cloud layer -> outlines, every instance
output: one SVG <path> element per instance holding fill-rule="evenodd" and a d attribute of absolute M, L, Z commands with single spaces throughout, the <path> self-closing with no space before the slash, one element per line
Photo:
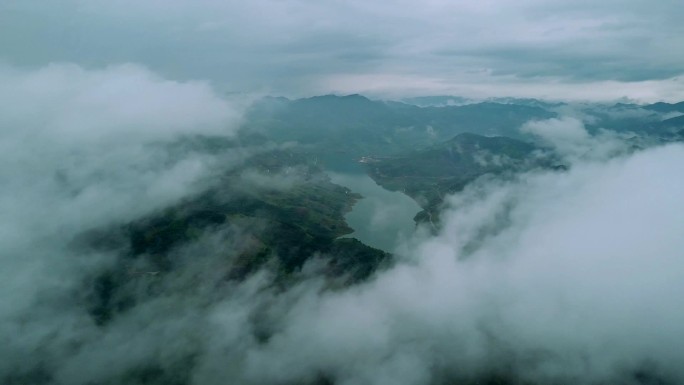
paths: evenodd
<path fill-rule="evenodd" d="M 173 379 L 193 384 L 264 384 L 314 383 L 325 380 L 344 385 L 390 383 L 405 385 L 504 378 L 543 383 L 632 383 L 637 377 L 676 382 L 684 379 L 681 344 L 684 339 L 684 312 L 678 304 L 683 287 L 684 214 L 681 203 L 684 187 L 678 168 L 684 161 L 684 145 L 674 144 L 631 153 L 601 150 L 619 138 L 587 135 L 581 121 L 568 117 L 528 123 L 523 128 L 546 139 L 572 164 L 568 172 L 530 172 L 503 183 L 484 178 L 448 200 L 443 229 L 435 236 L 421 231 L 401 248 L 404 259 L 366 284 L 330 291 L 316 274 L 287 289 L 274 287 L 266 270 L 241 283 L 225 281 L 231 258 L 251 243 L 244 230 L 260 224 L 230 223 L 174 251 L 175 269 L 164 275 L 146 271 L 143 262 L 121 290 L 134 299 L 135 306 L 105 325 L 98 325 L 89 313 L 88 296 L 98 276 L 117 263 L 116 256 L 102 251 L 73 249 L 70 241 L 84 230 L 128 221 L 193 193 L 212 169 L 213 158 L 185 152 L 170 154 L 164 144 L 188 133 L 232 134 L 239 110 L 203 84 L 168 81 L 141 67 L 127 66 L 92 71 L 71 65 L 55 65 L 34 71 L 5 68 L 3 100 L 15 99 L 12 105 L 5 104 L 0 123 L 3 147 L 0 240 L 3 246 L 0 290 L 12 294 L 0 306 L 0 372 L 5 379 L 59 384 L 124 383 L 149 375 L 163 382 Z M 301 181 L 295 168 L 271 178 L 253 171 L 240 174 L 246 185 L 283 189 Z M 316 271 L 315 257 L 299 277 Z"/>
<path fill-rule="evenodd" d="M 680 199 L 684 186 L 676 176 L 678 163 L 684 160 L 684 146 L 672 145 L 601 163 L 579 163 L 566 173 L 528 174 L 511 183 L 482 182 L 451 198 L 445 228 L 438 236 L 419 241 L 414 247 L 415 265 L 400 265 L 366 285 L 340 293 L 304 296 L 288 313 L 283 330 L 266 345 L 251 352 L 246 361 L 246 376 L 256 383 L 300 381 L 325 372 L 341 384 L 426 384 L 445 377 L 467 379 L 479 373 L 511 375 L 523 381 L 589 383 L 629 383 L 642 372 L 676 382 L 684 378 L 681 344 L 684 334 L 684 313 L 676 303 L 684 287 L 679 279 L 684 271 L 682 232 L 684 228 Z"/>
<path fill-rule="evenodd" d="M 522 131 L 538 136 L 570 165 L 568 171 L 529 172 L 504 182 L 484 178 L 448 199 L 439 233 L 419 232 L 401 245 L 402 260 L 367 283 L 331 290 L 316 274 L 316 257 L 304 268 L 293 287 L 275 287 L 267 269 L 240 283 L 225 280 L 232 256 L 251 246 L 246 231 L 265 224 L 234 221 L 172 251 L 177 268 L 165 275 L 147 270 L 143 261 L 135 265 L 121 291 L 135 300 L 130 310 L 101 326 L 89 314 L 92 290 L 103 273 L 120 268 L 117 252 L 76 248 L 73 241 L 85 231 L 128 222 L 202 190 L 216 167 L 229 168 L 246 148 L 219 158 L 170 146 L 177 139 L 198 134 L 233 136 L 240 122 L 240 104 L 223 96 L 230 92 L 274 92 L 292 95 L 334 92 L 369 92 L 382 96 L 452 93 L 475 97 L 502 95 L 602 100 L 626 97 L 642 101 L 683 99 L 681 1 L 667 0 L 654 5 L 644 0 L 591 2 L 545 1 L 414 2 L 229 0 L 60 1 L 10 0 L 0 4 L 0 245 L 0 292 L 8 293 L 0 304 L 0 380 L 12 383 L 62 384 L 125 383 L 150 375 L 162 383 L 217 384 L 311 383 L 416 385 L 509 378 L 525 383 L 676 383 L 684 381 L 684 310 L 680 307 L 684 270 L 684 179 L 680 178 L 684 147 L 678 143 L 631 153 L 615 134 L 588 135 L 581 119 L 568 117 L 526 123 Z M 296 167 L 274 175 L 249 169 L 239 174 L 245 189 L 257 188 L 281 191 L 298 185 L 307 177 Z M 376 226 L 390 228 L 384 201 L 371 204 Z"/>
<path fill-rule="evenodd" d="M 514 2 L 496 0 L 471 3 L 435 0 L 417 4 L 403 0 L 387 2 L 335 1 L 321 3 L 304 0 L 277 1 L 261 0 L 250 2 L 199 0 L 91 2 L 64 0 L 47 3 L 33 0 L 4 2 L 0 14 L 0 43 L 4 59 L 19 65 L 42 65 L 52 61 L 73 61 L 89 67 L 122 62 L 138 62 L 166 75 L 178 79 L 206 78 L 222 89 L 244 92 L 263 91 L 299 95 L 333 92 L 361 92 L 390 95 L 451 93 L 474 97 L 511 95 L 579 99 L 611 99 L 626 97 L 642 100 L 682 100 L 680 35 L 684 32 L 677 16 L 684 10 L 680 1 L 660 1 L 657 7 L 645 0 L 591 2 L 529 0 Z"/>
<path fill-rule="evenodd" d="M 166 205 L 194 192 L 211 169 L 212 160 L 201 155 L 179 152 L 170 154 L 165 144 L 184 134 L 211 134 L 228 136 L 235 132 L 239 110 L 229 102 L 216 96 L 207 85 L 199 83 L 179 83 L 163 79 L 141 67 L 127 65 L 92 71 L 73 65 L 51 65 L 32 72 L 4 66 L 0 70 L 0 177 L 3 187 L 0 193 L 0 243 L 4 246 L 1 255 L 0 290 L 7 295 L 0 306 L 0 331 L 3 341 L 0 351 L 0 376 L 5 382 L 7 374 L 41 370 L 52 371 L 55 358 L 77 354 L 69 349 L 99 335 L 84 306 L 87 290 L 82 289 L 96 275 L 116 261 L 111 254 L 95 251 L 75 251 L 70 245 L 74 238 L 83 232 L 131 220 Z"/>

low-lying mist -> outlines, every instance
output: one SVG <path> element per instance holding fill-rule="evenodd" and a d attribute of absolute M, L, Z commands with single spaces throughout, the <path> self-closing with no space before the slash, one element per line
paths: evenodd
<path fill-rule="evenodd" d="M 107 341 L 106 333 L 96 327 L 85 308 L 87 287 L 96 275 L 115 262 L 114 252 L 76 251 L 70 246 L 75 237 L 89 230 L 127 222 L 165 206 L 198 190 L 217 160 L 200 154 L 169 152 L 165 146 L 182 135 L 209 134 L 230 136 L 235 132 L 239 116 L 239 108 L 215 95 L 207 85 L 200 83 L 179 83 L 163 79 L 141 67 L 127 65 L 92 71 L 64 63 L 30 71 L 4 67 L 0 69 L 0 178 L 2 180 L 0 234 L 3 267 L 0 271 L 0 290 L 5 294 L 0 309 L 0 377 L 6 383 L 14 378 L 21 383 L 52 382 L 52 371 L 68 367 L 90 341 Z M 103 367 L 116 367 L 115 361 L 131 354 L 130 350 L 110 355 Z M 89 381 L 87 375 L 63 381 L 56 382 L 77 383 Z M 82 362 L 79 371 L 99 370 L 89 362 Z M 125 344 L 132 334 L 123 334 L 117 343 Z"/>
<path fill-rule="evenodd" d="M 565 171 L 533 170 L 505 181 L 483 177 L 447 199 L 439 232 L 420 229 L 397 246 L 402 257 L 367 281 L 353 285 L 332 287 L 317 271 L 320 256 L 313 256 L 291 282 L 276 281 L 268 265 L 243 280 L 226 280 L 233 256 L 250 247 L 252 230 L 267 223 L 237 221 L 211 229 L 173 250 L 173 269 L 162 274 L 139 262 L 121 289 L 133 303 L 127 311 L 103 324 L 92 317 L 89 296 L 98 276 L 120 262 L 120 251 L 74 247 L 74 240 L 87 231 L 127 223 L 202 191 L 220 171 L 245 158 L 247 150 L 230 150 L 220 155 L 170 150 L 168 144 L 184 136 L 204 134 L 229 137 L 238 131 L 241 106 L 217 95 L 203 83 L 167 81 L 141 67 L 123 66 L 94 71 L 70 65 L 54 65 L 33 71 L 0 69 L 0 177 L 2 181 L 0 235 L 2 269 L 0 273 L 0 379 L 7 384 L 332 384 L 338 385 L 487 383 L 672 384 L 684 381 L 684 310 L 678 305 L 684 290 L 684 213 L 683 144 L 672 144 L 632 152 L 617 136 L 587 134 L 580 120 L 569 118 L 530 122 L 522 129 L 542 137 L 569 164 Z M 242 188 L 288 189 L 300 180 L 288 174 L 247 171 Z"/>
<path fill-rule="evenodd" d="M 414 239 L 409 247 L 415 260 L 380 274 L 375 281 L 343 292 L 319 294 L 312 289 L 289 310 L 283 322 L 285 328 L 268 343 L 249 352 L 244 365 L 248 377 L 255 382 L 296 382 L 318 373 L 328 373 L 341 384 L 423 384 L 445 379 L 466 380 L 487 377 L 513 378 L 515 383 L 630 383 L 642 380 L 676 383 L 682 380 L 684 313 L 677 302 L 684 288 L 681 278 L 684 268 L 680 253 L 684 248 L 681 202 L 684 185 L 675 175 L 684 156 L 684 145 L 671 145 L 605 161 L 576 162 L 568 172 L 522 174 L 513 182 L 483 181 L 450 198 L 443 229 L 438 235 Z"/>

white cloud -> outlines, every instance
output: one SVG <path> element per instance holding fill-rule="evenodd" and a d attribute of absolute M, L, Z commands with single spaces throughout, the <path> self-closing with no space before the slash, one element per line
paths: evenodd
<path fill-rule="evenodd" d="M 627 99 L 633 102 L 650 103 L 659 101 L 676 102 L 684 99 L 683 85 L 684 77 L 678 76 L 661 80 L 627 81 L 603 80 L 581 80 L 570 82 L 551 77 L 542 77 L 522 78 L 510 75 L 496 75 L 487 70 L 469 70 L 462 73 L 437 76 L 425 73 L 403 74 L 395 72 L 376 72 L 360 74 L 348 73 L 339 73 L 321 76 L 312 87 L 314 93 L 336 92 L 341 94 L 360 93 L 378 97 L 400 98 L 406 96 L 449 95 L 463 95 L 477 99 L 505 96 L 551 100 L 601 102 Z"/>
<path fill-rule="evenodd" d="M 575 118 L 567 117 L 562 117 L 538 121 L 531 121 L 524 124 L 521 128 L 522 133 L 529 133 L 540 137 L 554 146 L 562 153 L 575 152 L 578 146 L 586 147 L 585 145 L 590 142 L 591 138 L 586 130 L 582 121 Z M 585 148 L 579 151 L 588 150 Z"/>
<path fill-rule="evenodd" d="M 194 82 L 180 83 L 164 79 L 142 67 L 128 64 L 108 67 L 104 69 L 88 71 L 74 64 L 52 64 L 34 71 L 26 71 L 0 66 L 0 80 L 4 86 L 0 98 L 2 111 L 0 117 L 4 135 L 10 133 L 37 136 L 53 141 L 88 143 L 105 141 L 109 143 L 129 140 L 162 140 L 172 138 L 181 133 L 196 133 L 231 134 L 239 116 L 235 108 L 226 101 L 217 97 L 206 83 Z"/>
<path fill-rule="evenodd" d="M 569 162 L 574 162 L 581 159 L 605 160 L 627 150 L 627 144 L 619 138 L 618 134 L 613 131 L 603 130 L 591 137 L 585 128 L 583 121 L 571 116 L 562 116 L 558 118 L 554 118 L 543 120 L 535 120 L 527 122 L 520 127 L 521 132 L 535 135 L 544 143 L 552 147 L 556 153 Z"/>
<path fill-rule="evenodd" d="M 64 355 L 64 347 L 93 337 L 97 332 L 82 303 L 85 294 L 78 288 L 114 261 L 110 255 L 98 252 L 75 252 L 69 245 L 77 235 L 97 227 L 102 228 L 141 216 L 192 193 L 211 168 L 211 159 L 201 155 L 177 152 L 171 155 L 165 145 L 182 135 L 205 134 L 232 135 L 240 115 L 235 105 L 215 95 L 207 85 L 199 83 L 179 83 L 163 79 L 141 67 L 125 65 L 101 70 L 88 70 L 66 63 L 28 71 L 7 67 L 0 68 L 0 178 L 3 187 L 0 193 L 0 244 L 4 245 L 0 258 L 3 268 L 0 272 L 0 291 L 11 294 L 0 304 L 0 335 L 8 337 L 0 348 L 0 373 L 31 366 Z"/>
<path fill-rule="evenodd" d="M 299 381 L 321 371 L 343 384 L 374 384 L 387 380 L 397 384 L 425 384 L 442 374 L 466 379 L 477 373 L 501 373 L 532 381 L 588 383 L 626 381 L 639 370 L 655 370 L 654 374 L 676 382 L 684 377 L 680 340 L 684 337 L 684 312 L 678 304 L 682 290 L 684 218 L 680 198 L 684 192 L 684 184 L 675 176 L 684 157 L 684 146 L 672 145 L 609 161 L 577 163 L 568 173 L 546 173 L 525 175 L 516 182 L 473 186 L 451 200 L 451 209 L 443 214 L 447 224 L 437 237 L 422 240 L 415 248 L 417 265 L 401 265 L 379 276 L 373 283 L 337 293 L 304 296 L 289 312 L 284 329 L 265 346 L 251 351 L 246 372 L 255 383 L 273 381 Z"/>

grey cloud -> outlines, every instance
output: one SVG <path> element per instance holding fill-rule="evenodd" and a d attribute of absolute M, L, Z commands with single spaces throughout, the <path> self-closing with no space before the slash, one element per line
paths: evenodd
<path fill-rule="evenodd" d="M 611 46 L 596 47 L 597 43 L 589 38 L 585 40 L 569 44 L 561 44 L 551 43 L 547 46 L 534 44 L 518 46 L 514 43 L 499 46 L 436 52 L 440 55 L 449 58 L 469 57 L 471 61 L 482 67 L 492 68 L 492 75 L 513 75 L 523 78 L 535 78 L 544 77 L 559 78 L 574 82 L 610 80 L 629 82 L 657 79 L 661 80 L 668 79 L 681 75 L 681 70 L 676 63 L 682 58 L 677 57 L 678 53 L 642 52 L 634 52 L 635 45 L 648 47 L 659 43 L 637 39 L 621 42 L 611 42 Z M 589 51 L 586 46 L 595 47 Z M 647 58 L 657 58 L 657 60 L 647 60 Z"/>
<path fill-rule="evenodd" d="M 86 66 L 103 66 L 113 62 L 140 62 L 167 76 L 179 79 L 206 78 L 225 91 L 269 91 L 290 94 L 308 94 L 319 91 L 330 79 L 344 75 L 368 75 L 421 78 L 421 92 L 439 91 L 428 80 L 450 85 L 454 90 L 477 74 L 480 82 L 505 83 L 508 75 L 536 84 L 555 82 L 579 82 L 664 80 L 680 75 L 681 51 L 676 49 L 683 29 L 675 16 L 683 10 L 680 2 L 661 2 L 657 7 L 646 1 L 592 3 L 530 0 L 514 4 L 498 1 L 473 4 L 433 1 L 418 6 L 405 1 L 377 4 L 362 2 L 335 2 L 317 3 L 302 1 L 277 2 L 264 0 L 249 3 L 202 1 L 83 2 L 64 0 L 57 2 L 7 2 L 3 6 L 0 40 L 4 60 L 21 65 L 42 65 L 53 60 L 74 61 Z M 338 91 L 329 87 L 320 92 Z"/>
<path fill-rule="evenodd" d="M 288 3 L 267 1 L 257 3 L 225 2 L 125 2 L 117 3 L 101 2 L 83 3 L 66 1 L 52 7 L 41 2 L 30 2 L 20 5 L 6 5 L 6 40 L 0 42 L 6 49 L 5 59 L 21 65 L 37 65 L 56 60 L 77 62 L 89 66 L 101 66 L 114 62 L 140 62 L 165 75 L 183 80 L 208 78 L 223 90 L 253 91 L 276 87 L 301 88 L 306 85 L 288 81 L 287 77 L 296 77 L 298 82 L 307 82 L 308 76 L 323 72 L 358 66 L 347 58 L 372 58 L 378 54 L 377 44 L 378 37 L 366 37 L 348 30 L 345 24 L 340 25 L 335 18 L 344 12 L 336 14 L 334 9 L 301 2 Z M 27 24 L 21 20 L 36 21 Z M 158 12 L 160 6 L 165 12 Z"/>

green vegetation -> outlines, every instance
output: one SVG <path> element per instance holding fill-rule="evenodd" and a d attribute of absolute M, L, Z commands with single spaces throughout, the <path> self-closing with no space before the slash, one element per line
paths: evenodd
<path fill-rule="evenodd" d="M 166 274 L 173 274 L 180 264 L 178 251 L 192 244 L 208 234 L 228 228 L 239 231 L 240 247 L 226 241 L 225 248 L 211 251 L 221 256 L 210 262 L 222 264 L 216 267 L 216 271 L 225 271 L 225 280 L 243 280 L 260 269 L 267 268 L 275 273 L 275 284 L 287 284 L 310 258 L 317 257 L 325 262 L 324 274 L 344 284 L 366 279 L 381 265 L 389 262 L 390 254 L 368 246 L 353 238 L 338 238 L 354 231 L 344 221 L 344 215 L 361 196 L 333 183 L 321 170 L 305 162 L 306 156 L 284 150 L 274 150 L 253 156 L 240 167 L 232 169 L 217 177 L 214 185 L 202 193 L 147 217 L 140 219 L 116 229 L 93 231 L 84 236 L 91 247 L 122 250 L 120 263 L 112 269 L 104 272 L 93 282 L 90 303 L 91 313 L 97 323 L 104 324 L 119 314 L 135 306 L 134 299 L 121 288 L 138 279 L 161 278 Z M 292 175 L 292 182 L 287 187 L 249 184 L 245 172 L 270 174 L 276 179 Z M 146 267 L 143 272 L 130 271 L 133 265 Z"/>
<path fill-rule="evenodd" d="M 254 104 L 248 112 L 245 125 L 249 129 L 259 132 L 277 142 L 295 141 L 305 146 L 308 151 L 330 167 L 339 168 L 346 161 L 351 162 L 367 154 L 382 155 L 394 155 L 417 148 L 438 144 L 460 133 L 471 132 L 487 135 L 497 135 L 520 136 L 518 126 L 531 119 L 543 119 L 555 117 L 555 113 L 537 106 L 493 103 L 480 103 L 461 106 L 423 107 L 395 102 L 372 101 L 360 95 L 338 96 L 328 95 L 304 99 L 290 100 L 283 98 L 265 98 Z"/>
<path fill-rule="evenodd" d="M 553 166 L 552 159 L 540 156 L 536 147 L 526 142 L 504 137 L 489 137 L 468 133 L 463 133 L 446 142 L 400 156 L 371 158 L 364 159 L 369 175 L 384 188 L 402 192 L 413 198 L 423 207 L 424 211 L 418 214 L 415 219 L 420 222 L 428 221 L 436 224 L 440 207 L 445 196 L 461 190 L 469 183 L 484 175 L 509 173 L 542 166 Z"/>

